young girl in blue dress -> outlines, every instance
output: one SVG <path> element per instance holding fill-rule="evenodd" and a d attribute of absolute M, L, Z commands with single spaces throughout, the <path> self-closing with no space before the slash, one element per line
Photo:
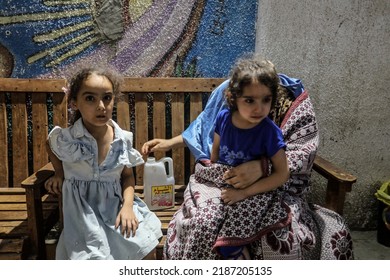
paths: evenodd
<path fill-rule="evenodd" d="M 67 128 L 54 127 L 48 138 L 48 153 L 55 170 L 55 175 L 44 184 L 49 193 L 62 194 L 64 225 L 56 250 L 56 259 L 154 259 L 155 249 L 162 235 L 160 221 L 134 193 L 135 180 L 133 174 L 133 167 L 144 163 L 141 154 L 133 148 L 133 133 L 121 129 L 112 119 L 112 114 L 115 100 L 120 92 L 120 77 L 114 72 L 105 69 L 85 68 L 76 74 L 70 81 L 67 91 L 69 103 L 75 112 L 73 124 Z"/>

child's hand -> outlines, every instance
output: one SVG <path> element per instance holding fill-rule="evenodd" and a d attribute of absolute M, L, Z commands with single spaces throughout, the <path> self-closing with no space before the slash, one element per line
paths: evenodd
<path fill-rule="evenodd" d="M 116 230 L 120 225 L 121 227 L 121 233 L 128 238 L 131 236 L 135 236 L 138 226 L 139 222 L 135 215 L 133 210 L 131 207 L 123 206 L 120 211 L 116 219 L 115 226 Z"/>
<path fill-rule="evenodd" d="M 221 196 L 222 199 L 225 204 L 232 205 L 237 202 L 238 202 L 247 198 L 247 197 L 243 190 L 237 189 L 230 187 L 228 188 L 226 188 L 222 189 Z"/>
<path fill-rule="evenodd" d="M 62 190 L 63 179 L 65 179 L 61 176 L 55 175 L 51 177 L 46 181 L 44 186 L 48 193 L 53 194 L 61 194 Z"/>

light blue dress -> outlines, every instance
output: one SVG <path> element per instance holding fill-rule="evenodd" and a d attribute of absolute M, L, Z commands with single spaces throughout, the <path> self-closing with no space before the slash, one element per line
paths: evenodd
<path fill-rule="evenodd" d="M 160 220 L 148 208 L 142 200 L 135 196 L 133 210 L 139 221 L 139 226 L 134 237 L 125 238 L 120 232 L 120 227 L 115 230 L 115 221 L 121 207 L 122 197 L 122 190 L 120 182 L 121 173 L 124 166 L 131 167 L 145 163 L 138 151 L 133 148 L 132 141 L 133 136 L 131 132 L 122 130 L 113 120 L 109 123 L 114 129 L 115 136 L 105 160 L 98 166 L 98 154 L 96 141 L 84 126 L 80 118 L 74 125 L 67 128 L 54 127 L 49 136 L 49 141 L 52 152 L 63 162 L 64 178 L 62 191 L 63 201 L 64 228 L 58 243 L 56 253 L 56 259 L 142 259 L 157 246 L 159 240 L 162 236 Z"/>

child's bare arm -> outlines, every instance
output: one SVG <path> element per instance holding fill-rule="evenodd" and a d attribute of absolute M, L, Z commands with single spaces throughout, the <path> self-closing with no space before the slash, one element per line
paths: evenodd
<path fill-rule="evenodd" d="M 219 157 L 220 141 L 220 136 L 216 133 L 214 133 L 214 138 L 211 152 L 211 156 L 210 161 L 214 163 L 218 161 Z"/>
<path fill-rule="evenodd" d="M 224 189 L 221 196 L 225 203 L 230 204 L 237 202 L 260 193 L 264 193 L 273 190 L 282 185 L 287 181 L 290 175 L 289 170 L 287 159 L 284 149 L 280 149 L 271 159 L 273 166 L 273 171 L 270 176 L 262 178 L 250 186 L 246 188 L 242 189 L 238 189 L 232 188 Z"/>
<path fill-rule="evenodd" d="M 126 237 L 134 236 L 138 227 L 139 222 L 133 210 L 135 181 L 132 168 L 125 167 L 122 172 L 121 177 L 121 181 L 123 196 L 123 201 L 121 210 L 120 210 L 115 223 L 115 227 L 117 228 L 121 225 L 121 231 L 123 235 L 126 235 Z"/>
<path fill-rule="evenodd" d="M 54 176 L 50 177 L 45 183 L 45 188 L 49 193 L 56 194 L 60 194 L 62 190 L 62 185 L 64 177 L 63 167 L 62 163 L 52 151 L 50 147 L 49 141 L 47 139 L 46 144 L 46 149 L 55 172 Z"/>

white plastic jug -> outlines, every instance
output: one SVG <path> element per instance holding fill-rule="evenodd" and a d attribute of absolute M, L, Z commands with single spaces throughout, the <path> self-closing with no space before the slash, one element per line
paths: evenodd
<path fill-rule="evenodd" d="M 144 166 L 144 174 L 143 178 L 144 184 L 144 201 L 148 206 L 150 210 L 164 209 L 167 208 L 174 207 L 175 203 L 175 193 L 174 186 L 175 182 L 173 172 L 173 160 L 169 157 L 164 157 L 157 161 L 156 161 L 154 157 L 148 157 L 146 162 Z M 166 163 L 168 168 L 166 170 Z"/>

